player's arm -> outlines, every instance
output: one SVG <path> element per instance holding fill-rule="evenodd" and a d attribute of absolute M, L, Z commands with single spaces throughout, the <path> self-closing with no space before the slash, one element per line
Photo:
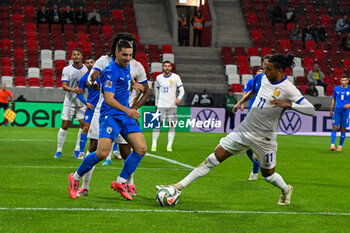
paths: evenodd
<path fill-rule="evenodd" d="M 332 118 L 333 117 L 333 113 L 335 104 L 335 98 L 332 98 L 332 100 L 330 110 L 330 117 Z"/>
<path fill-rule="evenodd" d="M 239 102 L 238 100 L 238 102 L 234 107 L 232 110 L 233 114 L 234 113 L 239 109 L 241 105 L 252 98 L 255 94 L 251 89 L 250 91 L 246 93 L 247 94 L 243 96 Z"/>
<path fill-rule="evenodd" d="M 130 107 L 133 109 L 137 109 L 141 107 L 147 100 L 149 96 L 149 87 L 147 81 L 146 82 L 142 84 L 144 88 L 144 91 L 139 93 L 137 97 L 135 98 L 136 102 Z M 141 94 L 142 96 L 140 99 Z"/>
<path fill-rule="evenodd" d="M 179 85 L 181 86 L 178 86 L 179 94 L 175 102 L 176 105 L 178 105 L 181 101 L 185 93 L 185 91 L 183 87 L 183 85 Z"/>
<path fill-rule="evenodd" d="M 99 86 L 97 82 L 96 81 L 99 76 L 100 76 L 101 72 L 100 70 L 92 68 L 90 72 L 86 83 L 88 87 L 94 89 L 99 90 Z"/>
<path fill-rule="evenodd" d="M 133 80 L 132 81 L 132 88 L 136 90 L 137 92 L 142 93 L 145 91 L 145 86 L 142 84 L 138 83 Z"/>
<path fill-rule="evenodd" d="M 160 87 L 157 80 L 154 86 L 155 101 L 156 111 L 157 109 L 158 105 L 159 93 L 159 89 Z"/>
<path fill-rule="evenodd" d="M 135 120 L 138 120 L 140 116 L 139 112 L 137 110 L 128 108 L 121 104 L 116 100 L 114 98 L 114 93 L 107 91 L 104 92 L 105 102 L 106 104 L 120 111 L 124 112 L 129 116 Z"/>
<path fill-rule="evenodd" d="M 243 91 L 242 98 L 244 98 L 246 96 L 248 92 L 247 91 Z M 241 111 L 244 111 L 244 104 L 242 104 L 240 108 Z"/>

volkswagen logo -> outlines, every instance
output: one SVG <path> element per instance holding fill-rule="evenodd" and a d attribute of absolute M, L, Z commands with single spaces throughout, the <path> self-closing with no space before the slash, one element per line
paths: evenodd
<path fill-rule="evenodd" d="M 282 131 L 287 134 L 293 134 L 299 131 L 302 125 L 302 121 L 299 115 L 296 113 L 292 111 L 288 111 L 284 113 L 280 120 L 279 126 L 281 130 Z"/>
<path fill-rule="evenodd" d="M 209 124 L 212 122 L 217 121 L 219 121 L 219 118 L 216 112 L 211 109 L 203 109 L 198 113 L 196 117 L 196 121 L 209 122 L 207 121 L 211 122 L 208 124 L 203 124 L 201 128 L 198 128 L 202 131 L 207 132 L 213 131 L 215 128 L 213 124 Z"/>

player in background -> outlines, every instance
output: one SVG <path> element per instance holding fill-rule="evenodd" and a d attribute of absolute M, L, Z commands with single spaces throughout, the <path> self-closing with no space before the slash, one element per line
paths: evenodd
<path fill-rule="evenodd" d="M 133 150 L 126 160 L 123 168 L 116 180 L 112 182 L 111 187 L 122 195 L 125 199 L 132 200 L 131 196 L 126 189 L 126 182 L 129 177 L 136 169 L 147 151 L 146 143 L 140 127 L 136 122 L 141 115 L 137 110 L 129 108 L 129 100 L 131 84 L 130 66 L 129 64 L 132 58 L 133 52 L 133 46 L 129 41 L 121 40 L 117 43 L 117 49 L 115 53 L 115 59 L 111 61 L 102 74 L 101 78 L 102 90 L 104 97 L 104 101 L 101 107 L 99 139 L 96 152 L 91 153 L 85 157 L 82 163 L 76 172 L 69 175 L 69 193 L 71 198 L 75 199 L 77 195 L 79 184 L 82 177 L 87 172 L 100 161 L 106 157 L 110 151 L 113 142 L 120 133 L 123 137 L 127 139 Z"/>
<path fill-rule="evenodd" d="M 172 72 L 172 65 L 170 61 L 163 61 L 163 73 L 156 77 L 155 88 L 155 99 L 156 111 L 159 111 L 161 115 L 161 125 L 166 120 L 168 121 L 169 125 L 167 151 L 172 152 L 172 146 L 175 136 L 175 128 L 174 123 L 177 118 L 177 106 L 180 102 L 183 97 L 185 92 L 180 76 Z M 152 136 L 152 144 L 151 151 L 153 152 L 157 150 L 157 142 L 160 132 L 160 128 L 154 128 Z M 179 94 L 176 98 L 177 92 L 179 89 Z"/>
<path fill-rule="evenodd" d="M 61 157 L 62 153 L 62 149 L 65 139 L 68 127 L 73 118 L 75 113 L 76 119 L 80 122 L 80 127 L 77 138 L 76 146 L 74 150 L 74 157 L 78 158 L 79 154 L 80 144 L 80 135 L 82 131 L 84 115 L 86 108 L 86 106 L 77 98 L 77 94 L 79 94 L 77 87 L 80 79 L 88 70 L 82 62 L 83 57 L 82 52 L 78 49 L 73 49 L 71 58 L 74 64 L 64 67 L 61 80 L 63 89 L 66 93 L 63 105 L 62 116 L 61 115 L 62 121 L 61 128 L 59 129 L 57 141 L 57 149 L 56 153 L 54 157 L 57 158 Z"/>
<path fill-rule="evenodd" d="M 258 180 L 258 175 L 260 166 L 260 162 L 259 161 L 254 159 L 254 155 L 252 150 L 250 148 L 246 153 L 248 157 L 252 162 L 253 163 L 252 172 L 251 172 L 249 177 L 248 180 Z M 265 69 L 269 59 L 270 55 L 266 55 L 263 59 L 263 67 L 258 69 L 256 76 L 263 76 L 264 74 L 264 69 Z M 254 86 L 254 78 L 250 80 L 249 80 L 247 84 L 245 89 L 244 89 L 242 98 L 244 98 L 250 90 L 253 90 Z M 255 95 L 250 99 L 249 103 L 248 112 L 249 112 L 255 100 L 256 95 Z M 244 111 L 244 104 L 242 104 L 241 107 L 241 111 Z"/>
<path fill-rule="evenodd" d="M 341 134 L 340 137 L 340 141 L 338 146 L 337 151 L 342 151 L 342 147 L 346 136 L 346 129 L 349 125 L 350 102 L 350 88 L 348 85 L 349 81 L 347 76 L 343 75 L 341 79 L 341 85 L 335 87 L 334 89 L 332 101 L 330 111 L 330 116 L 333 120 L 332 125 L 333 126 L 331 134 L 331 146 L 330 150 L 333 151 L 335 150 L 335 145 L 336 135 L 339 125 L 340 127 Z"/>
<path fill-rule="evenodd" d="M 303 97 L 299 91 L 287 78 L 285 74 L 285 69 L 294 66 L 293 60 L 294 56 L 290 54 L 285 56 L 281 54 L 276 54 L 271 56 L 265 70 L 265 76 L 256 77 L 255 83 L 260 87 L 255 101 L 250 111 L 240 125 L 224 138 L 221 139 L 219 145 L 215 148 L 214 153 L 210 154 L 205 161 L 198 166 L 187 176 L 179 182 L 172 186 L 180 192 L 192 182 L 205 175 L 212 169 L 234 154 L 237 155 L 244 153 L 249 148 L 254 151 L 260 162 L 260 166 L 261 173 L 266 181 L 280 189 L 282 194 L 278 202 L 279 205 L 286 205 L 290 204 L 293 187 L 286 184 L 281 175 L 275 172 L 277 145 L 277 130 L 279 121 L 282 114 L 287 108 L 294 110 L 307 115 L 314 115 L 315 111 L 313 105 Z M 247 95 L 238 102 L 234 109 L 237 110 L 241 104 L 251 97 L 252 90 Z M 157 185 L 158 189 L 165 186 Z"/>
<path fill-rule="evenodd" d="M 4 82 L 2 85 L 2 89 L 0 91 L 0 109 L 3 108 L 5 112 L 6 111 L 8 107 L 12 108 L 13 99 L 12 92 L 6 88 L 6 84 Z M 5 117 L 4 123 L 5 121 L 5 126 L 8 126 L 8 121 Z M 9 103 L 10 100 L 10 105 Z"/>
<path fill-rule="evenodd" d="M 88 68 L 88 72 L 83 75 L 79 81 L 79 86 L 77 87 L 80 94 L 77 95 L 77 97 L 81 102 L 85 104 L 87 108 L 85 112 L 84 117 L 83 129 L 80 138 L 80 152 L 78 158 L 79 159 L 83 159 L 84 157 L 85 146 L 86 144 L 88 131 L 91 123 L 95 108 L 99 99 L 99 97 L 100 91 L 96 89 L 90 88 L 88 88 L 86 83 L 87 79 L 88 76 L 95 62 L 94 58 L 90 56 L 86 58 L 85 63 L 86 67 Z M 86 101 L 84 97 L 82 94 L 85 89 L 88 89 L 88 96 Z M 99 84 L 99 79 L 97 81 Z"/>

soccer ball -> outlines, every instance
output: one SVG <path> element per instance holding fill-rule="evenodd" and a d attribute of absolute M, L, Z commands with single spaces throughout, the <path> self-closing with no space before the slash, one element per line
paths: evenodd
<path fill-rule="evenodd" d="M 180 196 L 180 195 L 174 187 L 170 186 L 157 190 L 156 199 L 159 205 L 163 207 L 167 207 L 174 206 L 176 205 Z"/>

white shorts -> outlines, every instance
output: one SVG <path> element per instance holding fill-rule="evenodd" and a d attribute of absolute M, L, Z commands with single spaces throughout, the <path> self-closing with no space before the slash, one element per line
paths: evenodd
<path fill-rule="evenodd" d="M 238 156 L 244 154 L 249 148 L 255 153 L 257 158 L 253 158 L 260 161 L 260 165 L 262 168 L 269 169 L 273 168 L 276 164 L 276 160 L 277 144 L 276 140 L 260 136 L 253 135 L 252 133 L 244 132 L 239 132 L 233 131 L 224 138 L 221 139 L 219 144 L 227 151 L 233 154 Z"/>
<path fill-rule="evenodd" d="M 89 138 L 98 140 L 99 136 L 99 122 L 100 112 L 95 112 L 92 119 L 88 133 L 87 137 Z M 120 135 L 119 134 L 115 141 L 116 143 L 121 144 L 128 144 L 124 138 Z"/>
<path fill-rule="evenodd" d="M 81 120 L 84 119 L 85 109 L 86 111 L 86 106 L 79 107 L 67 106 L 64 105 L 63 107 L 61 119 L 64 120 L 72 121 L 74 115 L 75 113 L 75 117 L 77 120 Z"/>
<path fill-rule="evenodd" d="M 177 119 L 177 108 L 159 108 L 159 110 L 161 114 L 161 119 L 162 121 L 166 120 L 171 121 L 169 120 L 173 121 L 176 121 Z"/>

